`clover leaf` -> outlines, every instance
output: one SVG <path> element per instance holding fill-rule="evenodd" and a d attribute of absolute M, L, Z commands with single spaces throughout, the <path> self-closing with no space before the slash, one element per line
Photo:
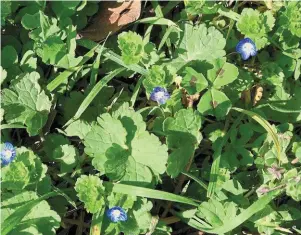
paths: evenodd
<path fill-rule="evenodd" d="M 198 104 L 197 108 L 199 112 L 205 115 L 211 115 L 215 116 L 219 119 L 220 119 L 226 116 L 226 115 L 229 111 L 232 105 L 231 102 L 227 96 L 222 92 L 213 88 L 211 88 L 202 96 Z"/>
<path fill-rule="evenodd" d="M 188 93 L 190 95 L 196 94 L 196 93 L 200 92 L 206 88 L 207 88 L 208 84 L 208 83 L 203 74 L 196 72 L 193 68 L 189 67 L 186 67 L 185 70 L 186 75 L 184 76 L 182 81 L 181 83 Z"/>

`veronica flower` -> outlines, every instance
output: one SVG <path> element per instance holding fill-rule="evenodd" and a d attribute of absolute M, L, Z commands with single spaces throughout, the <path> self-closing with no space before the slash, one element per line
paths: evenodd
<path fill-rule="evenodd" d="M 236 50 L 241 56 L 243 60 L 248 60 L 251 56 L 255 56 L 257 53 L 256 47 L 254 42 L 249 38 L 245 38 L 241 40 L 240 40 L 236 46 Z"/>
<path fill-rule="evenodd" d="M 1 150 L 1 155 L 0 153 L 1 161 L 2 165 L 7 165 L 11 162 L 12 162 L 16 155 L 16 151 L 14 146 L 11 143 L 7 142 L 5 143 L 4 144 L 4 145 Z"/>
<path fill-rule="evenodd" d="M 126 221 L 127 219 L 127 214 L 123 208 L 116 206 L 114 207 L 113 207 L 107 210 L 106 213 L 107 217 L 111 220 L 111 222 L 117 223 L 115 222 L 122 221 Z"/>
<path fill-rule="evenodd" d="M 167 92 L 166 88 L 159 87 L 155 87 L 151 93 L 150 97 L 151 99 L 152 100 L 158 102 L 158 104 L 165 104 L 166 102 L 170 97 L 169 93 Z"/>

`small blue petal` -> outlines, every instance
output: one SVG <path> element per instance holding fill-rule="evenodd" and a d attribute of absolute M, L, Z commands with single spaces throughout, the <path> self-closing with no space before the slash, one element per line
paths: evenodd
<path fill-rule="evenodd" d="M 238 44 L 236 46 L 236 51 L 241 54 L 243 60 L 247 60 L 248 59 L 252 56 L 255 56 L 257 53 L 256 47 L 254 42 L 249 38 L 245 38 L 238 42 Z"/>
<path fill-rule="evenodd" d="M 150 98 L 152 100 L 158 102 L 161 106 L 161 104 L 165 104 L 166 102 L 170 97 L 170 96 L 166 89 L 161 87 L 155 87 L 151 93 Z"/>
<path fill-rule="evenodd" d="M 244 51 L 240 53 L 243 60 L 248 60 L 251 55 L 249 52 L 244 52 Z"/>
<path fill-rule="evenodd" d="M 7 142 L 6 142 L 1 150 L 0 156 L 1 158 L 1 162 L 3 166 L 7 165 L 13 161 L 16 155 L 16 151 L 14 147 L 11 143 Z"/>
<path fill-rule="evenodd" d="M 126 221 L 127 219 L 127 215 L 126 211 L 123 208 L 116 206 L 114 207 L 113 207 L 107 210 L 106 213 L 107 217 L 111 220 L 111 222 L 115 223 L 119 221 Z"/>

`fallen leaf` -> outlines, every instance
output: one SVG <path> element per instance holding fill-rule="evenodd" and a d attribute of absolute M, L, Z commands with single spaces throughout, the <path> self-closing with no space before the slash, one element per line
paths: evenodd
<path fill-rule="evenodd" d="M 128 1 L 121 3 L 120 2 L 106 1 L 101 2 L 100 5 L 99 10 L 97 14 L 90 25 L 79 33 L 80 38 L 86 38 L 95 41 L 100 41 L 106 38 L 106 37 L 110 32 L 113 34 L 121 29 L 122 27 L 135 21 L 139 18 L 141 11 L 141 0 L 135 0 L 131 1 Z"/>

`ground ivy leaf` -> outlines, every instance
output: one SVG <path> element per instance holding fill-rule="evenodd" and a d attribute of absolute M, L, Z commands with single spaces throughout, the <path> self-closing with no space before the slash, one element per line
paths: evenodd
<path fill-rule="evenodd" d="M 150 134 L 146 131 L 137 136 L 136 134 L 131 144 L 132 152 L 131 154 L 137 163 L 140 163 L 149 167 L 156 173 L 158 174 L 162 174 L 165 172 L 167 159 L 168 158 L 167 149 L 166 145 L 162 145 L 158 138 L 152 134 Z"/>
<path fill-rule="evenodd" d="M 117 118 L 121 121 L 123 125 L 127 132 L 127 145 L 131 142 L 135 135 L 138 135 L 146 130 L 146 125 L 142 117 L 139 113 L 135 112 L 133 108 L 130 107 L 129 103 L 123 103 L 119 108 L 112 113 L 112 117 Z"/>
<path fill-rule="evenodd" d="M 207 88 L 208 84 L 208 83 L 203 74 L 196 72 L 193 68 L 189 67 L 186 67 L 185 70 L 186 75 L 183 78 L 182 83 L 184 88 L 185 88 L 189 95 L 193 95 L 199 92 L 200 92 L 206 88 Z"/>
<path fill-rule="evenodd" d="M 4 89 L 3 91 L 2 104 L 5 111 L 5 120 L 9 123 L 22 123 L 26 125 L 28 133 L 32 136 L 38 134 L 41 129 L 45 124 L 51 107 L 51 102 L 49 98 L 41 88 L 38 82 L 39 78 L 39 74 L 36 72 L 32 72 L 18 77 L 18 78 L 10 87 L 10 89 Z"/>
<path fill-rule="evenodd" d="M 231 131 L 230 136 L 229 142 L 225 147 L 225 151 L 222 156 L 221 164 L 232 171 L 235 171 L 238 167 L 243 166 L 249 166 L 253 164 L 253 155 L 250 151 L 245 148 L 245 146 L 250 140 L 253 135 L 254 132 L 251 125 L 249 124 L 243 124 L 239 126 L 239 129 L 235 129 Z"/>
<path fill-rule="evenodd" d="M 240 17 L 237 23 L 237 29 L 243 34 L 247 37 L 251 38 L 255 43 L 258 50 L 262 48 L 268 44 L 268 32 L 270 32 L 274 26 L 275 20 L 271 12 L 267 11 L 263 13 L 261 13 L 257 10 L 256 10 L 249 8 L 245 8 L 242 12 Z"/>
<path fill-rule="evenodd" d="M 202 136 L 199 130 L 201 127 L 201 118 L 199 114 L 191 109 L 182 109 L 176 113 L 174 118 L 167 118 L 164 122 L 164 131 L 167 135 L 167 142 L 168 148 L 172 151 L 168 159 L 167 173 L 172 177 L 175 178 L 178 174 L 184 170 L 186 165 L 193 156 L 195 148 L 201 140 Z"/>
<path fill-rule="evenodd" d="M 238 68 L 234 65 L 226 62 L 226 58 L 220 58 L 213 61 L 212 62 L 214 68 L 211 69 L 207 71 L 207 79 L 212 82 L 213 86 L 217 89 L 221 88 L 221 87 L 233 82 L 237 77 L 238 75 Z"/>
<path fill-rule="evenodd" d="M 54 211 L 50 207 L 47 201 L 43 200 L 31 209 L 26 216 L 22 219 L 21 223 L 16 226 L 9 234 L 15 235 L 22 234 L 30 234 L 43 235 L 47 234 L 52 235 L 56 234 L 56 231 L 60 226 L 61 217 Z M 31 191 L 25 191 L 18 194 L 8 193 L 7 192 L 2 195 L 1 202 L 1 209 L 2 207 L 1 216 L 1 223 L 19 207 L 19 206 L 24 204 L 39 197 L 35 192 Z"/>
<path fill-rule="evenodd" d="M 129 108 L 129 104 L 123 104 L 118 109 L 113 112 L 112 116 L 108 113 L 101 115 L 98 119 L 98 124 L 86 136 L 84 142 L 86 147 L 85 152 L 94 158 L 92 162 L 96 169 L 107 174 L 113 180 L 118 180 L 125 181 L 131 184 L 142 185 L 146 186 L 154 183 L 154 176 L 158 178 L 159 174 L 163 174 L 166 169 L 166 164 L 168 155 L 166 145 L 162 145 L 158 138 L 152 134 L 150 134 L 145 130 L 146 126 L 140 114 Z"/>
<path fill-rule="evenodd" d="M 226 41 L 223 36 L 218 30 L 213 27 L 207 28 L 205 24 L 202 24 L 194 26 L 190 23 L 185 23 L 181 25 L 182 32 L 180 36 L 180 42 L 176 50 L 179 57 L 172 62 L 177 64 L 178 70 L 187 63 L 194 60 L 205 60 L 209 61 L 224 56 L 225 54 L 224 48 L 226 44 Z"/>
<path fill-rule="evenodd" d="M 105 168 L 106 174 L 110 179 L 115 180 L 119 180 L 126 174 L 126 170 L 127 166 L 126 166 L 129 155 L 129 152 L 120 146 L 116 144 L 113 144 L 106 152 L 106 158 L 108 159 L 105 163 Z"/>
<path fill-rule="evenodd" d="M 211 88 L 202 96 L 198 104 L 197 108 L 199 112 L 205 115 L 211 115 L 215 116 L 219 119 L 220 119 L 226 116 L 226 115 L 229 111 L 232 105 L 230 100 L 228 98 L 224 93 L 213 88 Z"/>
<path fill-rule="evenodd" d="M 282 27 L 287 29 L 294 35 L 295 35 L 300 38 L 301 36 L 301 15 L 300 10 L 301 12 L 301 5 L 299 1 L 293 2 L 293 1 L 288 3 L 286 8 L 285 11 L 282 12 L 279 23 L 281 26 Z"/>
<path fill-rule="evenodd" d="M 98 155 L 103 155 L 107 150 L 114 143 L 126 148 L 125 144 L 126 142 L 126 137 L 127 133 L 120 120 L 113 118 L 110 114 L 106 113 L 101 115 L 98 119 L 98 123 L 86 136 L 84 140 L 85 147 L 85 152 L 89 155 L 95 157 Z"/>
<path fill-rule="evenodd" d="M 75 189 L 79 198 L 84 204 L 87 211 L 91 213 L 95 213 L 101 209 L 104 205 L 105 201 L 103 196 L 105 191 L 104 185 L 103 187 L 102 182 L 97 176 L 89 175 L 90 176 L 85 175 L 82 175 L 81 177 L 77 179 L 75 186 Z"/>
<path fill-rule="evenodd" d="M 70 145 L 70 144 L 69 140 L 62 135 L 58 134 L 50 134 L 45 137 L 45 140 L 43 150 L 44 150 L 47 157 L 51 161 L 59 162 L 60 164 L 60 173 L 63 174 L 68 173 L 66 172 L 71 172 L 77 163 L 78 159 L 78 151 L 74 146 Z"/>
<path fill-rule="evenodd" d="M 191 134 L 195 139 L 194 144 L 196 144 L 200 141 L 202 137 L 200 131 L 199 131 L 201 127 L 202 123 L 202 121 L 201 117 L 197 112 L 192 109 L 181 109 L 175 114 L 174 118 L 168 117 L 164 122 L 164 132 L 168 133 L 174 131 L 180 132 L 187 133 Z"/>
<path fill-rule="evenodd" d="M 172 77 L 167 70 L 166 67 L 161 66 L 157 65 L 153 65 L 149 71 L 148 75 L 146 77 L 143 81 L 143 84 L 145 88 L 148 95 L 152 92 L 153 88 L 157 87 L 159 87 L 157 86 L 166 88 L 170 85 L 172 81 Z"/>
<path fill-rule="evenodd" d="M 2 187 L 11 190 L 21 190 L 26 187 L 29 189 L 35 189 L 37 185 L 45 176 L 47 170 L 47 166 L 42 163 L 39 157 L 36 156 L 32 151 L 23 147 L 17 149 L 16 157 L 12 163 L 2 168 L 2 173 L 1 177 Z"/>
<path fill-rule="evenodd" d="M 122 55 L 122 59 L 124 63 L 128 65 L 131 64 L 138 64 L 141 59 L 144 53 L 144 46 L 142 38 L 139 34 L 138 34 L 134 32 L 130 31 L 128 32 L 124 32 L 118 35 L 118 45 L 121 51 Z"/>
<path fill-rule="evenodd" d="M 185 168 L 189 161 L 193 156 L 195 149 L 195 140 L 194 136 L 193 136 L 188 133 L 180 132 L 176 131 L 172 131 L 167 137 L 167 142 L 168 148 L 172 151 L 168 158 L 167 173 L 173 178 L 177 177 Z"/>
<path fill-rule="evenodd" d="M 65 130 L 66 135 L 69 136 L 77 136 L 81 139 L 84 139 L 87 134 L 91 131 L 92 127 L 92 125 L 88 122 L 84 120 L 79 119 L 70 124 Z"/>

